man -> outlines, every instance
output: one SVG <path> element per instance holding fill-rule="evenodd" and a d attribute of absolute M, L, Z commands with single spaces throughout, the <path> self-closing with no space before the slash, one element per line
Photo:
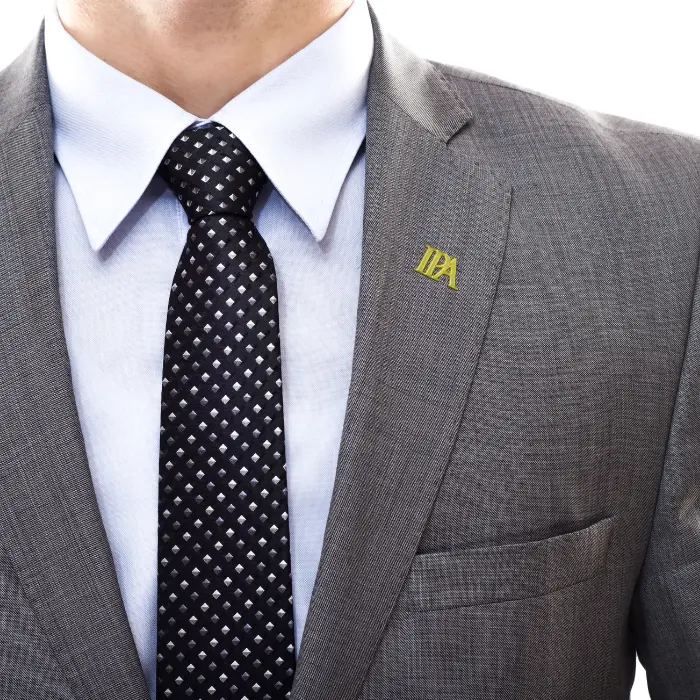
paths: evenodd
<path fill-rule="evenodd" d="M 26 53 L 0 75 L 0 696 L 12 700 L 121 700 L 226 698 L 316 700 L 615 700 L 629 696 L 638 651 L 653 700 L 698 700 L 700 687 L 700 143 L 670 130 L 586 111 L 474 72 L 421 60 L 387 36 L 364 0 L 62 0 Z"/>

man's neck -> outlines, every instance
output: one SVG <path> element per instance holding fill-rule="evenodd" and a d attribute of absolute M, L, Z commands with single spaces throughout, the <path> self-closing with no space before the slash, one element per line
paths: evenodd
<path fill-rule="evenodd" d="M 88 50 L 115 68 L 164 95 L 198 118 L 208 118 L 234 97 L 312 41 L 338 20 L 353 0 L 58 0 L 59 15 L 67 31 Z"/>

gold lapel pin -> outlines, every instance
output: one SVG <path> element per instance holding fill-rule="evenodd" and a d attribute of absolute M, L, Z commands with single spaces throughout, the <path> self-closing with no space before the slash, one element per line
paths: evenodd
<path fill-rule="evenodd" d="M 445 275 L 448 279 L 448 287 L 457 291 L 456 281 L 457 269 L 457 257 L 452 257 L 445 253 L 427 244 L 426 251 L 417 267 L 413 269 L 418 272 L 434 280 L 438 280 Z"/>

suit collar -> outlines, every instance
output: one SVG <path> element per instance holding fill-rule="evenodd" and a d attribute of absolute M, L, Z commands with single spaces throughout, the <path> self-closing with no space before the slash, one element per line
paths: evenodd
<path fill-rule="evenodd" d="M 375 37 L 375 53 L 370 76 L 370 92 L 375 99 L 380 96 L 385 97 L 407 116 L 441 141 L 446 143 L 459 131 L 473 120 L 473 114 L 449 79 L 429 61 L 417 56 L 384 30 L 371 6 L 370 11 Z"/>
<path fill-rule="evenodd" d="M 51 108 L 43 47 L 43 27 L 20 56 L 0 73 L 0 122 L 0 142 L 26 119 L 29 114 L 40 112 L 42 117 L 50 119 Z"/>

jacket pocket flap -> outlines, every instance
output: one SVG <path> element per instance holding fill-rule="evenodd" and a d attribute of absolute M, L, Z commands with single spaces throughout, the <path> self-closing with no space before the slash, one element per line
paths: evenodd
<path fill-rule="evenodd" d="M 412 609 L 440 609 L 538 597 L 592 578 L 602 568 L 606 557 L 614 516 L 609 516 L 583 529 L 541 540 L 522 543 L 419 554 L 414 557 L 403 592 L 399 598 L 398 607 Z"/>

